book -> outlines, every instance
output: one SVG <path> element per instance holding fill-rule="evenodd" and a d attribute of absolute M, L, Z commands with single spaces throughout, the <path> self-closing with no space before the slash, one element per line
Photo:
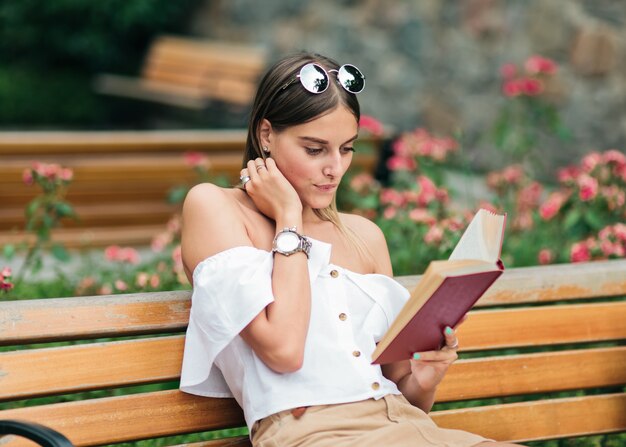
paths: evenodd
<path fill-rule="evenodd" d="M 504 266 L 500 259 L 506 221 L 506 214 L 496 214 L 481 208 L 472 219 L 454 249 L 448 260 L 432 261 L 411 293 L 410 297 L 396 318 L 378 344 L 372 355 L 372 363 L 383 364 L 412 358 L 413 353 L 440 349 L 444 342 L 443 332 L 446 326 L 454 328 L 504 271 Z"/>

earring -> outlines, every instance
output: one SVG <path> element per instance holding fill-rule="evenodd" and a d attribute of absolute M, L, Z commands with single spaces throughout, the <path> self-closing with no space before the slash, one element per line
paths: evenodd
<path fill-rule="evenodd" d="M 265 153 L 269 153 L 270 151 L 270 150 L 267 146 L 263 146 L 262 149 Z"/>

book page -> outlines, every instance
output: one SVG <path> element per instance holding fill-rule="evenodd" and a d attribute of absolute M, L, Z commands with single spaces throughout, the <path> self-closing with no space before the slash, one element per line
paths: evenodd
<path fill-rule="evenodd" d="M 498 260 L 502 243 L 505 215 L 500 215 L 492 213 L 484 209 L 480 209 L 469 224 L 449 258 L 450 260 L 469 259 L 478 259 L 491 262 L 495 262 Z"/>

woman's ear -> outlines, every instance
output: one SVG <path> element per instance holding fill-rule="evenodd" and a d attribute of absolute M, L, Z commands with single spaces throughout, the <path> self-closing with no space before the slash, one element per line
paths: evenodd
<path fill-rule="evenodd" d="M 270 147 L 271 138 L 272 130 L 272 125 L 267 119 L 263 119 L 259 126 L 259 137 L 262 147 Z"/>

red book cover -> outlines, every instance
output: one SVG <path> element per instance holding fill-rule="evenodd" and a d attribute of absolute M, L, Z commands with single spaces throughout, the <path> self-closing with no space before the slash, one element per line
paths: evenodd
<path fill-rule="evenodd" d="M 414 353 L 440 349 L 444 340 L 443 332 L 446 326 L 455 327 L 486 291 L 503 273 L 504 267 L 500 258 L 506 220 L 506 214 L 500 215 L 481 209 L 474 216 L 448 260 L 431 262 L 412 292 L 411 296 L 379 343 L 372 355 L 372 363 L 383 364 L 411 358 Z"/>
<path fill-rule="evenodd" d="M 410 359 L 414 353 L 440 349 L 443 341 L 443 332 L 446 326 L 455 327 L 476 302 L 501 274 L 503 269 L 493 271 L 446 278 L 433 294 L 379 356 L 374 359 L 373 363 L 381 364 Z"/>

